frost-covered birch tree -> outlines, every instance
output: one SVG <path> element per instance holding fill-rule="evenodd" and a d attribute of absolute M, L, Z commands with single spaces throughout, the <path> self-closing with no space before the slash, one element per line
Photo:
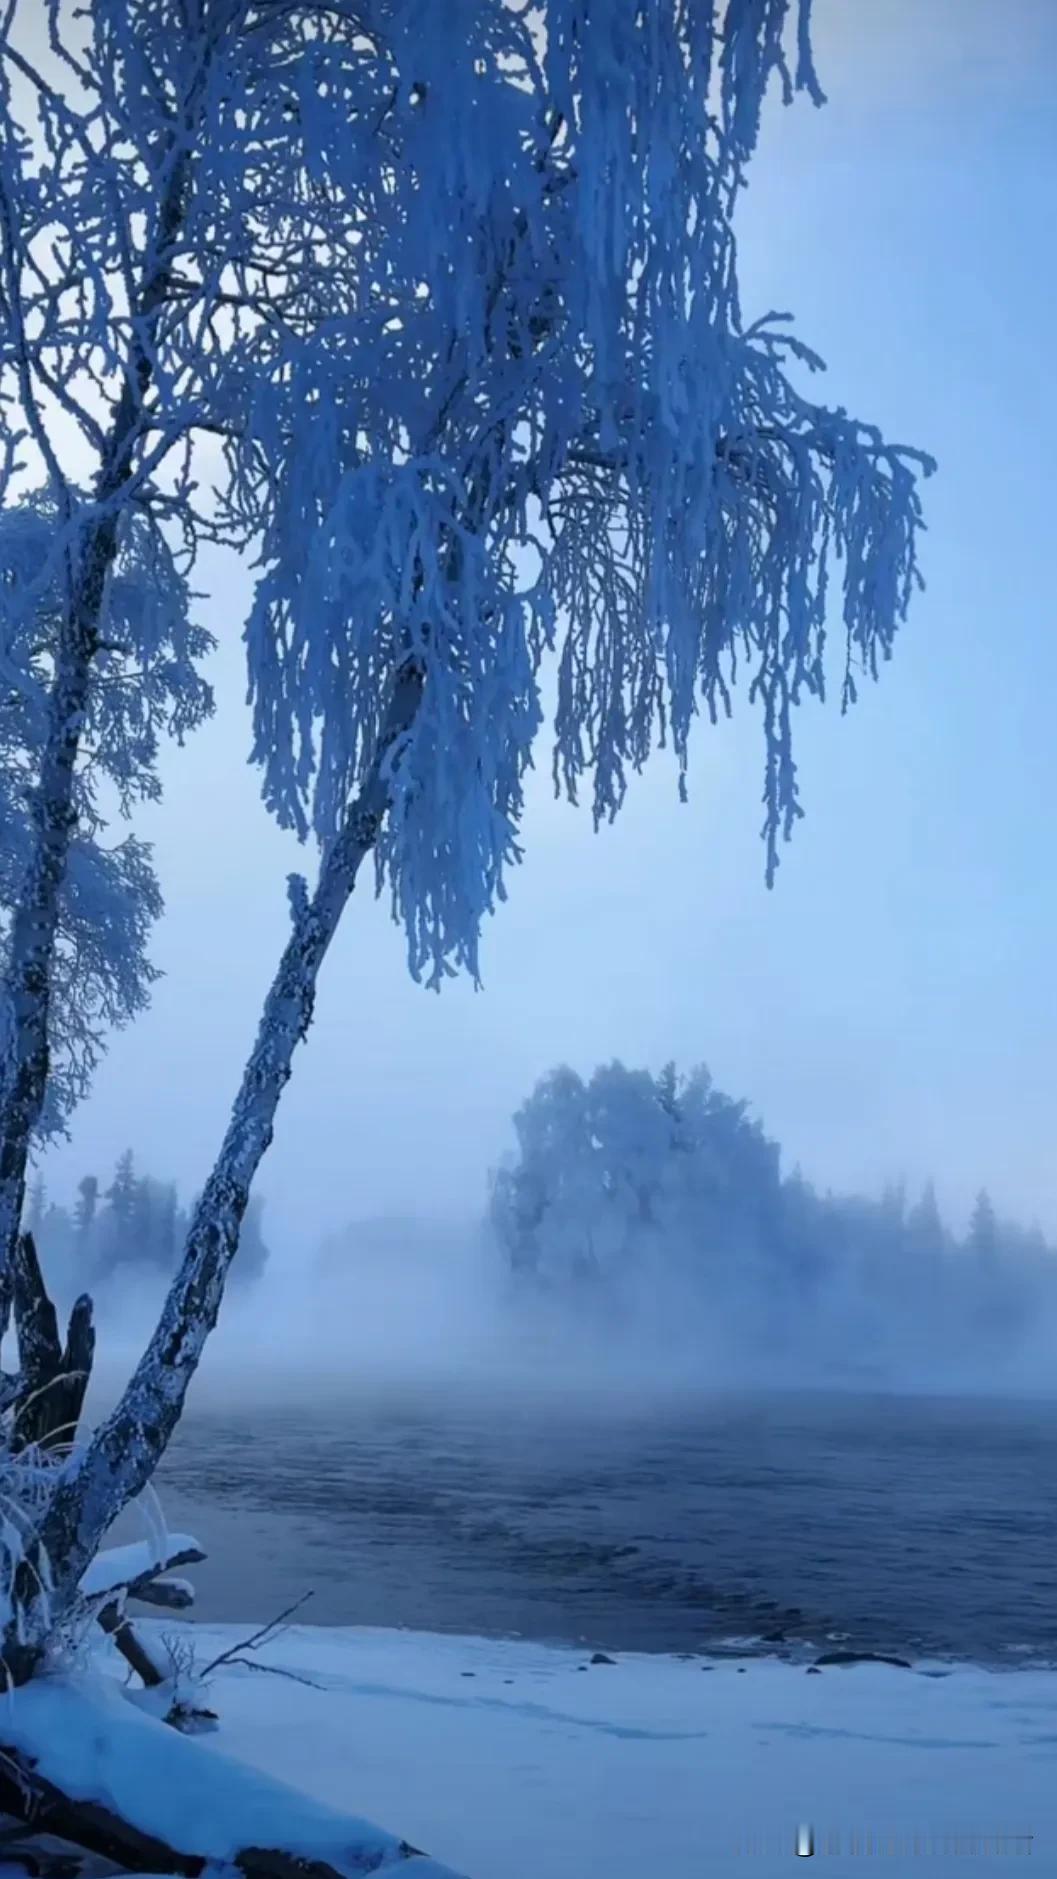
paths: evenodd
<path fill-rule="evenodd" d="M 253 1178 L 312 1008 L 319 967 L 367 856 L 406 934 L 411 972 L 432 986 L 460 968 L 477 975 L 479 931 L 518 856 L 523 780 L 543 727 L 542 680 L 557 685 L 551 756 L 557 789 L 589 796 L 596 821 L 617 815 L 631 774 L 667 742 L 683 788 L 692 720 L 726 711 L 739 669 L 764 722 L 767 871 L 799 812 L 790 715 L 803 694 L 823 694 L 826 623 L 840 623 L 847 644 L 843 696 L 888 653 L 915 582 L 920 458 L 805 391 L 816 360 L 778 316 L 742 317 L 732 220 L 768 86 L 821 99 L 810 56 L 806 0 L 444 0 L 91 0 L 86 9 L 48 0 L 44 42 L 35 1 L 10 0 L 1 30 L 0 304 L 7 491 L 27 457 L 40 465 L 61 522 L 41 580 L 61 582 L 63 606 L 45 752 L 11 953 L 8 995 L 17 1017 L 0 1118 L 3 1221 L 13 1230 L 39 1102 L 40 1002 L 54 956 L 58 887 L 67 864 L 84 697 L 111 567 L 134 517 L 192 563 L 204 541 L 253 547 L 260 575 L 245 632 L 255 755 L 273 813 L 320 849 L 317 881 L 290 880 L 291 929 L 217 1161 L 193 1215 L 181 1271 L 124 1401 L 57 1476 L 39 1527 L 39 1579 L 19 1578 L 4 1653 L 15 1677 L 26 1676 L 108 1523 L 156 1466 L 215 1317 Z M 92 460 L 75 488 L 56 440 L 65 425 Z"/>
<path fill-rule="evenodd" d="M 65 1130 L 71 1111 L 86 1094 L 109 1032 L 145 1008 L 157 974 L 146 951 L 151 927 L 163 909 L 149 845 L 131 831 L 114 840 L 112 823 L 130 820 L 138 805 L 161 794 L 156 762 L 163 732 L 182 737 L 212 709 L 212 695 L 197 666 L 213 642 L 188 619 L 188 591 L 159 539 L 134 517 L 114 564 L 107 592 L 104 638 L 92 662 L 70 804 L 73 823 L 67 860 L 57 897 L 55 936 L 47 989 L 45 1097 L 30 1138 L 39 1145 Z M 62 610 L 58 584 L 36 587 L 36 577 L 49 556 L 57 523 L 54 506 L 39 499 L 14 502 L 0 513 L 0 586 L 12 607 L 3 646 L 3 688 L 0 700 L 0 959 L 5 959 L 35 833 L 32 807 L 48 726 L 47 698 L 53 677 Z M 36 603 L 25 611 L 13 604 L 32 583 Z M 4 1045 L 4 1062 L 18 1061 L 10 1034 Z M 15 1019 L 10 1003 L 5 1013 L 9 1026 Z"/>

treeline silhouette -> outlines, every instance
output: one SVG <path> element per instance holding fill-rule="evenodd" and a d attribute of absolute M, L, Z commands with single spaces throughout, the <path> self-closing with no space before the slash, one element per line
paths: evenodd
<path fill-rule="evenodd" d="M 136 1282 L 169 1279 L 182 1255 L 191 1210 L 181 1206 L 176 1185 L 136 1171 L 132 1150 L 126 1150 L 120 1157 L 106 1186 L 94 1174 L 86 1174 L 78 1184 L 76 1200 L 71 1208 L 50 1199 L 44 1181 L 39 1175 L 29 1187 L 23 1225 L 34 1234 L 47 1281 L 61 1299 L 83 1290 L 103 1292 Z M 246 1284 L 259 1277 L 269 1256 L 262 1232 L 262 1202 L 251 1199 L 245 1216 L 233 1278 Z"/>
<path fill-rule="evenodd" d="M 595 1322 L 624 1320 L 630 1328 L 693 1339 L 709 1324 L 737 1351 L 807 1351 L 839 1366 L 881 1371 L 905 1361 L 942 1370 L 970 1360 L 987 1367 L 1018 1356 L 1029 1343 L 1051 1351 L 1057 1322 L 1057 1252 L 1040 1231 L 999 1217 L 986 1192 L 979 1193 L 967 1231 L 959 1236 L 943 1219 L 932 1183 L 914 1197 L 892 1185 L 878 1199 L 819 1192 L 798 1170 L 783 1176 L 780 1149 L 742 1103 L 718 1091 L 704 1067 L 681 1077 L 671 1064 L 657 1076 L 615 1062 L 597 1069 L 587 1082 L 565 1066 L 544 1077 L 515 1118 L 517 1154 L 492 1177 L 490 1215 L 493 1231 L 521 1293 L 557 1300 Z"/>

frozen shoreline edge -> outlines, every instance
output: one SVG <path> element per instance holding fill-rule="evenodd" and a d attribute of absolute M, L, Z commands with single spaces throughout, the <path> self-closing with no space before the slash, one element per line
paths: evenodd
<path fill-rule="evenodd" d="M 396 1829 L 451 1870 L 480 1879 L 588 1879 L 726 1879 L 736 1857 L 751 1853 L 755 1879 L 785 1879 L 798 1825 L 810 1823 L 823 1853 L 835 1842 L 850 1856 L 853 1835 L 929 1836 L 931 1879 L 961 1879 L 966 1834 L 1030 1842 L 1045 1871 L 1057 1871 L 1057 1680 L 1051 1671 L 918 1664 L 914 1674 L 877 1662 L 805 1675 L 806 1666 L 772 1656 L 711 1658 L 630 1652 L 593 1667 L 583 1647 L 371 1627 L 324 1627 L 298 1621 L 260 1653 L 283 1677 L 225 1667 L 210 1683 L 221 1729 L 203 1741 L 317 1802 Z M 245 1638 L 254 1627 L 157 1617 L 141 1622 L 155 1634 L 194 1638 L 200 1665 Z M 89 1669 L 108 1661 L 93 1643 Z"/>

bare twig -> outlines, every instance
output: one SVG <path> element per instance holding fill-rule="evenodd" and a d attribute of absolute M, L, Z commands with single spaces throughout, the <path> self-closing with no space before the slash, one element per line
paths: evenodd
<path fill-rule="evenodd" d="M 203 1680 L 222 1665 L 236 1661 L 242 1652 L 258 1650 L 263 1645 L 274 1640 L 287 1626 L 287 1622 L 314 1594 L 309 1591 L 253 1634 L 220 1654 L 205 1667 L 200 1674 Z M 265 1666 L 255 1665 L 251 1667 L 261 1669 Z"/>
<path fill-rule="evenodd" d="M 318 1691 L 325 1687 L 306 1675 L 278 1666 L 263 1663 L 235 1655 L 225 1660 L 229 1667 L 237 1665 L 259 1673 L 272 1675 L 286 1679 Z"/>

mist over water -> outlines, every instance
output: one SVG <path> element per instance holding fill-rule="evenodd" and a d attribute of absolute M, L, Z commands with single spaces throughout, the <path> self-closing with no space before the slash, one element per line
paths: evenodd
<path fill-rule="evenodd" d="M 359 1223 L 314 1253 L 284 1247 L 249 1288 L 231 1282 L 192 1390 L 191 1404 L 230 1409 L 260 1402 L 340 1400 L 351 1389 L 421 1385 L 489 1395 L 626 1406 L 632 1398 L 645 1416 L 652 1403 L 750 1389 L 875 1390 L 913 1394 L 1057 1394 L 1057 1324 L 1049 1311 L 1036 1312 L 997 1348 L 982 1337 L 975 1345 L 953 1323 L 947 1340 L 934 1324 L 918 1327 L 907 1312 L 866 1297 L 852 1274 L 834 1281 L 808 1306 L 780 1296 L 762 1279 L 721 1296 L 674 1273 L 640 1272 L 614 1293 L 563 1294 L 516 1284 L 488 1228 L 469 1217 L 463 1221 L 388 1220 Z M 142 1352 L 165 1294 L 160 1281 L 123 1272 L 97 1297 L 98 1357 L 88 1409 L 111 1398 Z"/>
<path fill-rule="evenodd" d="M 303 1620 L 581 1641 L 595 1648 L 705 1652 L 735 1648 L 805 1657 L 826 1647 L 892 1651 L 916 1660 L 968 1658 L 997 1665 L 1057 1661 L 1052 1559 L 1057 1542 L 1057 1408 L 1052 1400 L 1052 1325 L 1034 1324 L 1002 1358 L 910 1343 L 902 1316 L 880 1326 L 851 1288 L 787 1324 L 762 1288 L 714 1298 L 655 1273 L 605 1300 L 516 1285 L 492 1234 L 477 1221 L 364 1221 L 311 1254 L 280 1246 L 254 1285 L 231 1284 L 157 1485 L 170 1527 L 197 1535 L 208 1556 L 194 1574 L 202 1618 L 261 1623 L 309 1593 Z M 160 1305 L 159 1285 L 105 1289 L 88 1420 L 104 1414 L 141 1351 Z M 139 1533 L 137 1510 L 128 1511 L 114 1537 Z"/>

